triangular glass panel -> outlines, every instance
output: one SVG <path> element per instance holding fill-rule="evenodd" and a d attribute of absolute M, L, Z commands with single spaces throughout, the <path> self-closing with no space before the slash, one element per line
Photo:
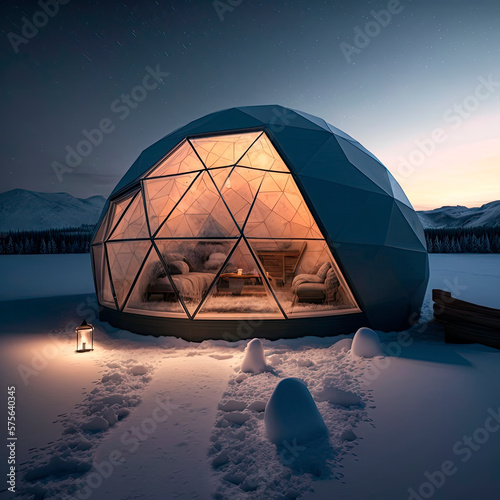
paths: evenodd
<path fill-rule="evenodd" d="M 233 165 L 228 167 L 224 167 L 215 169 L 211 169 L 210 174 L 215 184 L 220 191 L 222 190 L 228 180 L 228 178 L 234 167 Z"/>
<path fill-rule="evenodd" d="M 107 226 L 103 235 L 103 241 L 109 238 L 110 235 L 115 228 L 125 210 L 126 210 L 132 200 L 137 193 L 137 191 L 134 191 L 117 200 L 111 202 L 108 211 L 109 217 Z"/>
<path fill-rule="evenodd" d="M 109 265 L 105 250 L 104 250 L 103 259 L 103 266 L 102 289 L 102 303 L 107 306 L 116 309 L 116 305 L 115 301 L 113 297 L 113 292 L 111 287 L 109 271 Z"/>
<path fill-rule="evenodd" d="M 244 230 L 246 237 L 301 238 L 317 237 L 323 238 L 293 178 L 288 174 L 281 173 L 267 172 L 265 176 Z"/>
<path fill-rule="evenodd" d="M 190 139 L 191 143 L 205 165 L 208 169 L 224 166 L 234 165 L 245 153 L 255 140 L 262 132 L 254 132 L 243 134 L 235 134 L 219 136 L 214 136 L 206 138 Z"/>
<path fill-rule="evenodd" d="M 92 242 L 94 244 L 102 243 L 104 240 L 108 229 L 110 218 L 110 210 L 109 207 L 101 222 Z"/>
<path fill-rule="evenodd" d="M 175 291 L 191 315 L 195 312 L 204 296 L 207 292 L 230 252 L 236 243 L 237 239 L 225 240 L 187 240 L 178 239 L 174 240 L 156 240 L 155 243 L 170 274 Z"/>
<path fill-rule="evenodd" d="M 203 170 L 205 169 L 195 152 L 188 141 L 184 140 L 172 151 L 168 155 L 165 159 L 161 161 L 157 167 L 145 177 L 157 177 L 171 175 L 188 172 Z"/>
<path fill-rule="evenodd" d="M 145 314 L 155 316 L 170 316 L 174 317 L 187 318 L 186 313 L 178 298 L 173 280 L 160 258 L 158 253 L 154 247 L 150 253 L 142 269 L 125 306 L 124 311 L 139 314 Z"/>
<path fill-rule="evenodd" d="M 131 239 L 149 238 L 149 234 L 144 209 L 144 204 L 141 191 L 139 191 L 128 207 L 117 226 L 110 236 L 110 240 Z"/>
<path fill-rule="evenodd" d="M 239 230 L 236 225 L 222 199 L 209 173 L 205 170 L 195 181 L 174 209 L 158 232 L 157 237 L 198 237 L 211 238 L 230 237 L 239 235 Z"/>
<path fill-rule="evenodd" d="M 230 174 L 227 172 L 218 174 L 214 181 L 217 185 L 229 209 L 240 228 L 243 226 L 260 185 L 265 174 L 264 171 L 239 167 L 234 167 Z M 213 175 L 219 170 L 212 170 L 210 173 Z"/>
<path fill-rule="evenodd" d="M 259 269 L 258 265 L 244 239 L 242 238 L 234 250 L 224 268 L 195 317 L 195 319 L 212 318 L 232 318 L 239 319 L 243 316 L 249 317 L 283 318 L 283 315 Z"/>
<path fill-rule="evenodd" d="M 249 167 L 264 170 L 270 170 L 282 172 L 289 172 L 289 170 L 265 133 L 263 133 L 236 165 Z"/>
<path fill-rule="evenodd" d="M 151 247 L 150 241 L 128 241 L 126 242 L 108 242 L 106 246 L 113 285 L 119 309 L 121 309 L 147 253 Z"/>
<path fill-rule="evenodd" d="M 343 312 L 357 308 L 355 301 L 332 256 L 324 240 L 293 240 L 249 239 L 248 241 L 259 261 L 263 270 L 267 275 L 275 296 L 287 316 L 329 315 L 336 312 Z"/>
<path fill-rule="evenodd" d="M 188 174 L 163 178 L 146 179 L 143 183 L 143 189 L 146 202 L 146 206 L 151 234 L 154 234 L 158 228 L 187 190 L 198 173 L 194 172 Z"/>
<path fill-rule="evenodd" d="M 94 266 L 95 279 L 98 301 L 106 306 L 116 308 L 113 297 L 109 280 L 109 275 L 107 263 L 105 255 L 104 244 L 100 244 L 98 245 L 93 245 L 91 249 Z"/>

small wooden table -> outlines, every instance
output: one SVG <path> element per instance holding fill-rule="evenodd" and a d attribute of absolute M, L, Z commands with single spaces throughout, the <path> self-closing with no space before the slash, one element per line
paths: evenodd
<path fill-rule="evenodd" d="M 235 295 L 241 295 L 244 286 L 247 279 L 254 279 L 257 283 L 261 283 L 261 277 L 257 274 L 248 274 L 228 273 L 224 273 L 220 275 L 221 279 L 227 280 L 229 286 L 228 291 Z"/>

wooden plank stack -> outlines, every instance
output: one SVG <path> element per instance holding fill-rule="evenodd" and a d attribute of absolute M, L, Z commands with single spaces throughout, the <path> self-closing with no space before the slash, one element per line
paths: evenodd
<path fill-rule="evenodd" d="M 435 321 L 443 323 L 445 331 L 445 341 L 451 343 L 480 343 L 495 348 L 500 349 L 500 310 L 482 306 L 461 300 L 452 297 L 450 292 L 437 289 L 433 289 L 432 293 L 434 316 Z"/>

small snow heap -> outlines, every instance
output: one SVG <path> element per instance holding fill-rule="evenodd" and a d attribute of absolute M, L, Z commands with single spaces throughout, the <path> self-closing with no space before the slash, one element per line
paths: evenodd
<path fill-rule="evenodd" d="M 352 339 L 348 338 L 344 338 L 344 339 L 339 340 L 333 344 L 333 345 L 329 348 L 335 352 L 339 352 L 344 351 L 342 350 L 348 351 L 351 349 L 352 345 Z"/>
<path fill-rule="evenodd" d="M 129 371 L 133 376 L 144 375 L 148 373 L 148 369 L 147 367 L 143 365 L 138 364 L 133 366 L 129 369 Z"/>
<path fill-rule="evenodd" d="M 369 358 L 377 356 L 384 356 L 384 352 L 377 333 L 371 329 L 366 327 L 363 327 L 358 329 L 353 339 L 351 351 L 355 356 Z"/>
<path fill-rule="evenodd" d="M 297 443 L 298 444 L 305 443 L 324 436 L 328 434 L 327 428 L 321 415 L 305 383 L 297 378 L 290 377 L 282 380 L 277 385 L 266 406 L 264 420 L 268 438 L 277 445 Z"/>
<path fill-rule="evenodd" d="M 261 373 L 266 371 L 267 369 L 265 358 L 263 345 L 260 339 L 252 339 L 248 344 L 245 351 L 245 355 L 241 367 L 241 371 L 248 373 Z"/>

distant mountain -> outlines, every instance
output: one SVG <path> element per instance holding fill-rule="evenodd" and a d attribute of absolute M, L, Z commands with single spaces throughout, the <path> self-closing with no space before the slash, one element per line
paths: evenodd
<path fill-rule="evenodd" d="M 486 227 L 500 227 L 500 201 L 494 201 L 480 207 L 472 208 L 468 208 L 464 206 L 446 206 L 436 209 L 418 212 L 419 217 L 425 229 L 426 228 L 433 228 L 437 229 L 448 228 L 463 228 Z"/>
<path fill-rule="evenodd" d="M 106 200 L 101 196 L 95 196 L 85 199 L 76 198 L 67 193 L 44 193 L 20 189 L 15 189 L 0 194 L 0 232 L 23 230 L 38 230 L 73 227 L 85 224 L 96 224 Z"/>
<path fill-rule="evenodd" d="M 20 189 L 15 189 L 0 194 L 0 232 L 31 230 L 40 230 L 73 227 L 85 224 L 95 224 L 98 220 L 106 200 L 103 196 L 95 196 L 85 199 L 76 198 L 67 193 L 44 193 Z M 473 209 L 462 206 L 446 206 L 436 209 L 417 212 L 424 228 L 449 228 L 500 227 L 500 201 L 495 201 Z"/>

